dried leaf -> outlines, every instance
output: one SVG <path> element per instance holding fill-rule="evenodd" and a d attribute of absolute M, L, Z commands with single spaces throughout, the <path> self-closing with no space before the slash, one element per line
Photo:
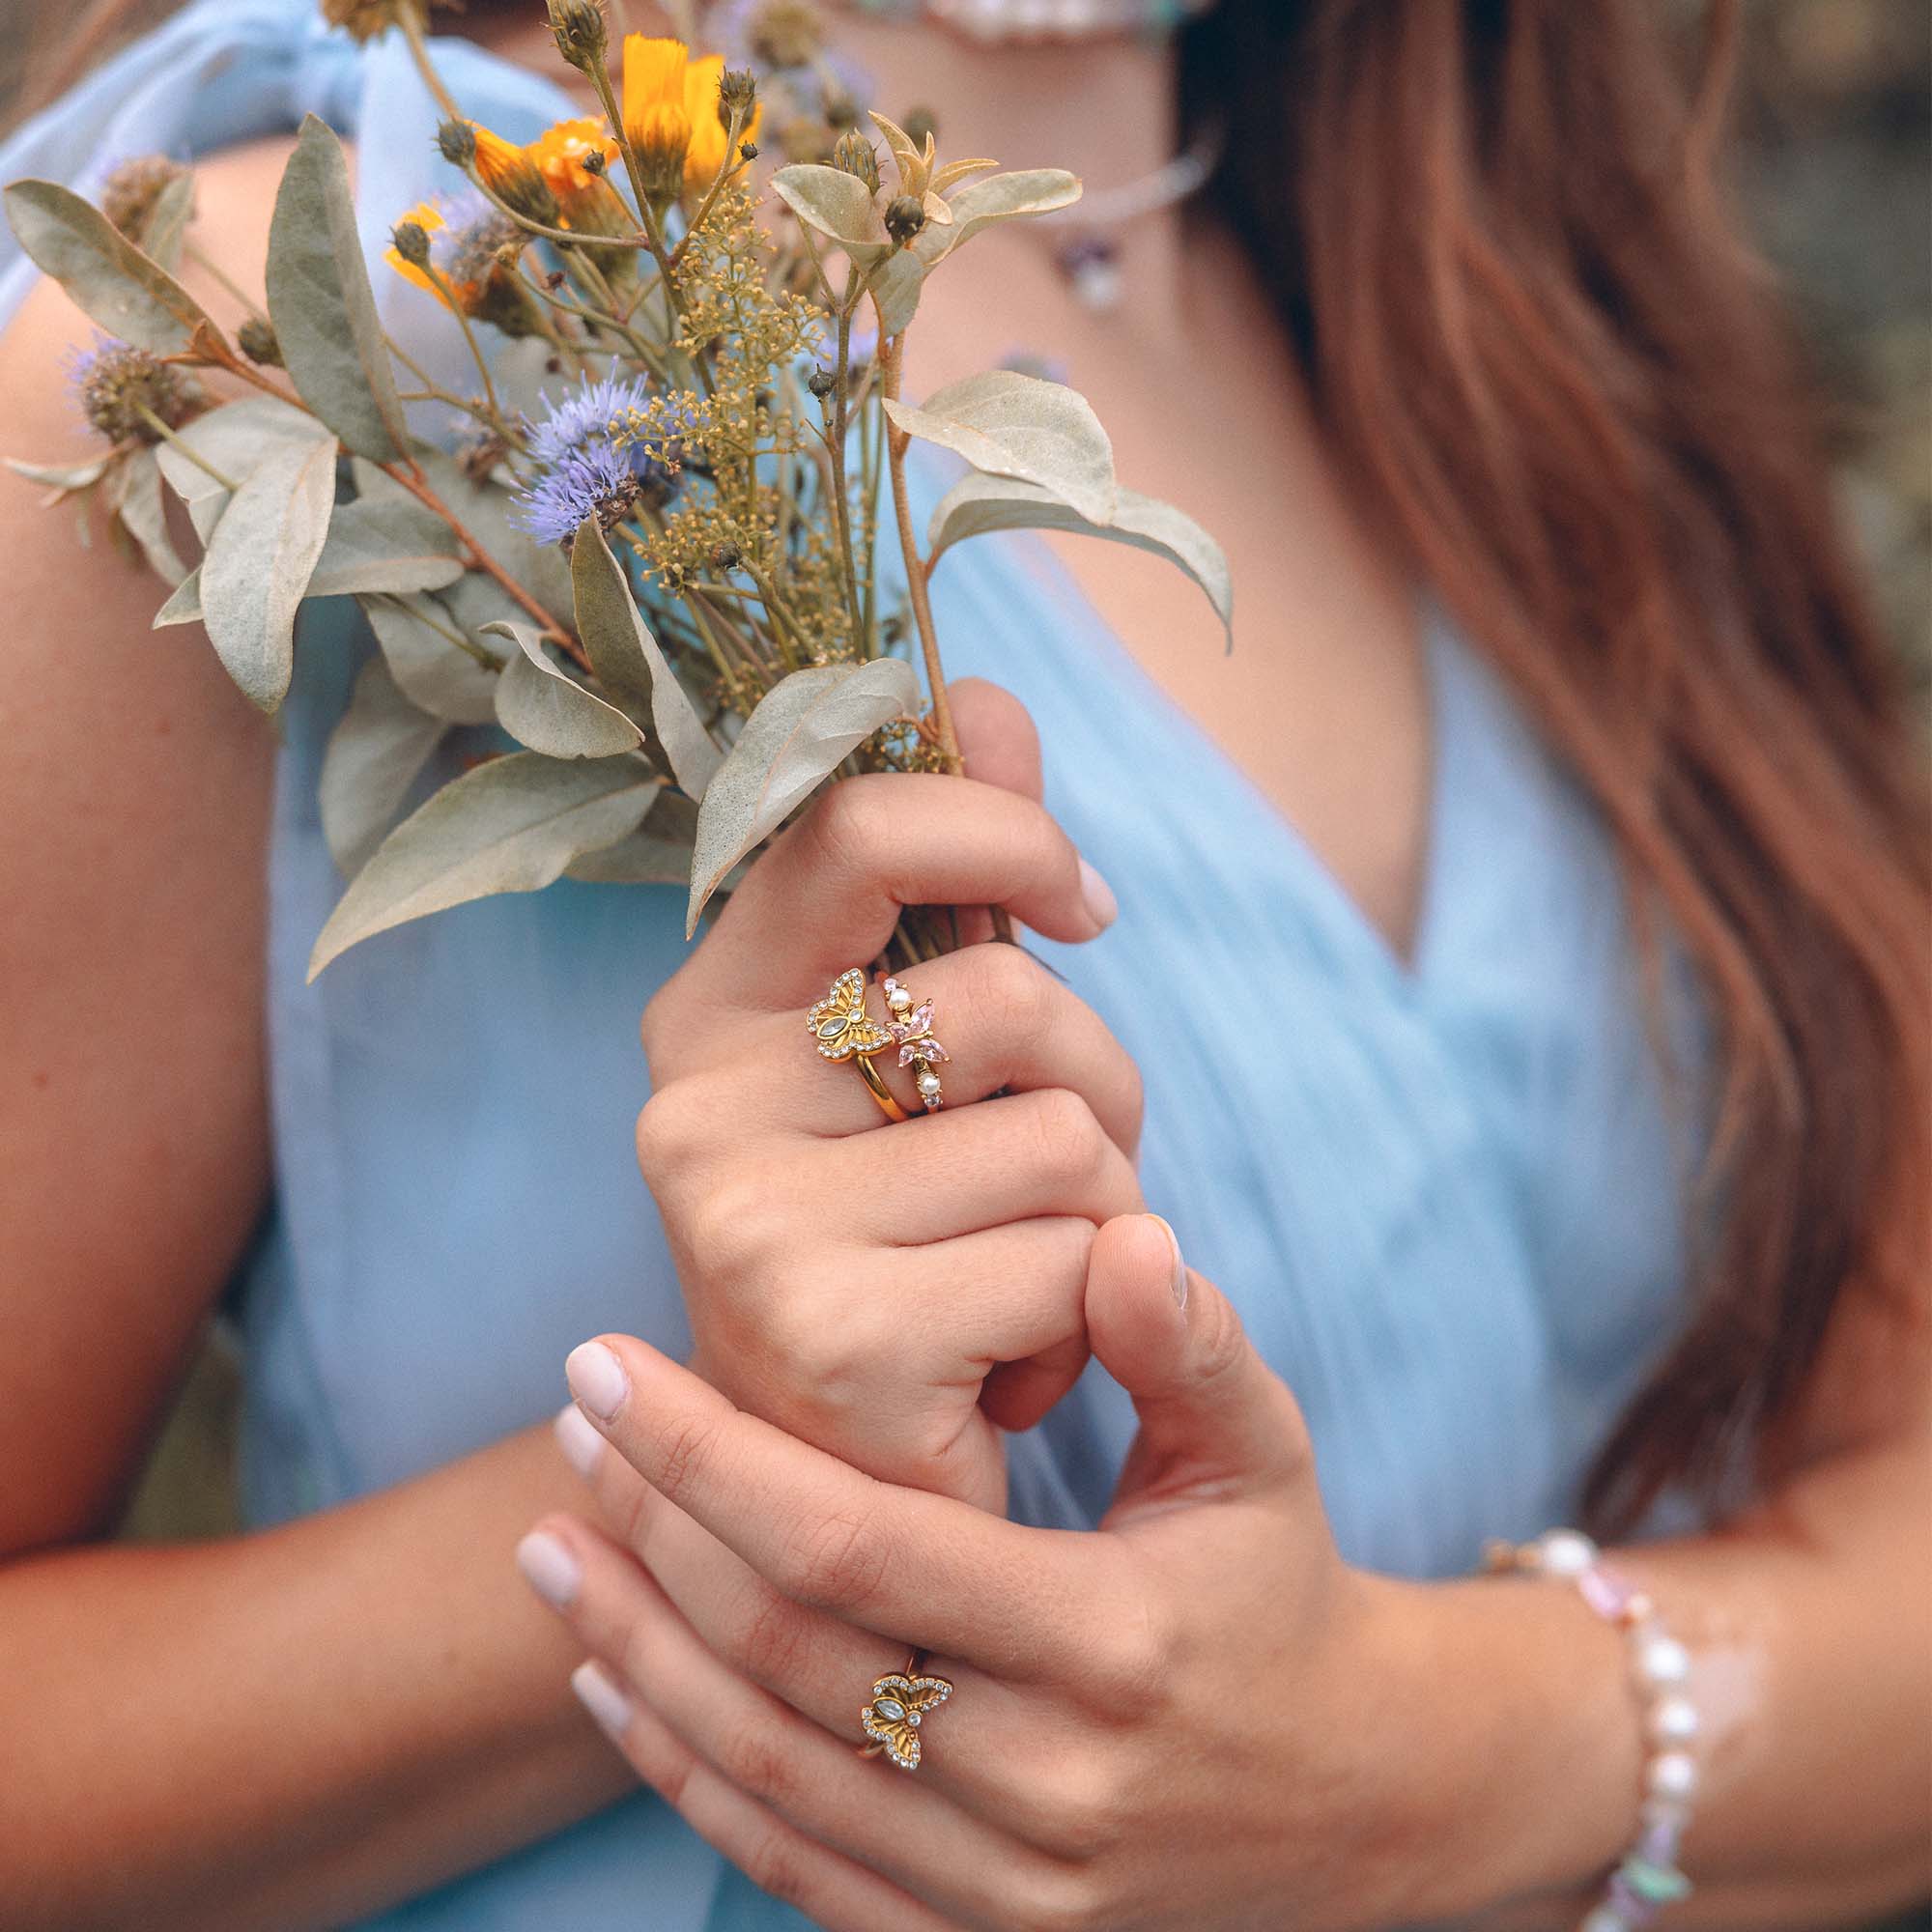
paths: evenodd
<path fill-rule="evenodd" d="M 189 571 L 156 612 L 150 625 L 154 630 L 201 621 L 200 572 L 199 567 Z"/>
<path fill-rule="evenodd" d="M 68 495 L 88 489 L 99 481 L 114 458 L 112 452 L 75 465 L 39 465 L 12 458 L 5 459 L 6 468 L 26 480 L 47 487 L 52 493 L 44 501 L 43 506 L 49 506 Z"/>
<path fill-rule="evenodd" d="M 1009 371 L 991 371 L 945 387 L 919 409 L 887 400 L 884 407 L 894 424 L 904 433 L 955 451 L 978 470 L 1038 484 L 1096 525 L 1113 521 L 1117 494 L 1111 442 L 1090 405 L 1068 386 Z"/>
<path fill-rule="evenodd" d="M 188 224 L 194 213 L 194 177 L 185 170 L 167 183 L 156 196 L 148 216 L 141 239 L 141 247 L 153 260 L 171 273 L 177 269 Z"/>
<path fill-rule="evenodd" d="M 346 876 L 354 876 L 380 842 L 449 726 L 416 708 L 397 689 L 382 657 L 372 657 L 358 674 L 350 704 L 328 738 L 320 778 L 320 807 L 324 834 L 338 867 Z"/>
<path fill-rule="evenodd" d="M 198 573 L 203 620 L 222 663 L 246 696 L 266 712 L 275 710 L 286 694 L 293 669 L 293 629 L 296 612 L 327 538 L 333 499 L 336 446 L 333 438 L 282 449 L 258 467 L 235 493 L 213 534 Z"/>
<path fill-rule="evenodd" d="M 804 224 L 835 242 L 862 271 L 891 252 L 893 246 L 869 191 L 861 180 L 837 168 L 819 164 L 795 164 L 777 171 L 771 188 Z"/>
<path fill-rule="evenodd" d="M 270 456 L 290 448 L 309 446 L 329 439 L 329 431 L 312 416 L 270 396 L 251 396 L 204 413 L 177 431 L 177 441 L 201 460 L 197 463 L 173 442 L 159 445 L 155 452 L 163 479 L 187 507 L 197 536 L 207 544 L 228 501 L 229 490 L 212 470 L 237 484 Z"/>
<path fill-rule="evenodd" d="M 975 183 L 948 198 L 953 218 L 950 224 L 932 224 L 913 239 L 912 249 L 929 269 L 987 226 L 1007 220 L 1033 217 L 1059 211 L 1079 202 L 1084 188 L 1078 177 L 1060 169 L 1013 170 Z"/>
<path fill-rule="evenodd" d="M 162 355 L 185 352 L 199 327 L 219 333 L 198 302 L 159 265 L 123 237 L 99 211 L 67 187 L 51 182 L 28 179 L 10 184 L 3 192 L 7 216 L 26 254 L 47 274 L 60 283 L 82 310 L 111 335 Z"/>
<path fill-rule="evenodd" d="M 160 471 L 154 451 L 144 448 L 132 452 L 121 467 L 122 483 L 116 512 L 121 523 L 157 575 L 172 587 L 179 587 L 188 573 L 180 556 L 167 530 L 162 497 Z"/>
<path fill-rule="evenodd" d="M 346 162 L 339 140 L 321 120 L 307 116 L 282 178 L 270 229 L 266 273 L 269 307 L 287 372 L 300 397 L 351 450 L 378 462 L 400 460 L 409 452 L 409 435 L 359 244 Z"/>
<path fill-rule="evenodd" d="M 689 885 L 698 807 L 680 792 L 664 787 L 659 790 L 643 823 L 625 838 L 609 846 L 571 861 L 565 876 L 590 883 Z"/>
<path fill-rule="evenodd" d="M 652 806 L 659 781 L 643 759 L 632 756 L 596 760 L 558 760 L 525 751 L 489 760 L 444 786 L 392 832 L 357 874 L 323 929 L 310 957 L 310 980 L 332 960 L 362 939 L 427 914 L 496 894 L 535 891 L 554 882 L 573 859 L 626 838 Z"/>
<path fill-rule="evenodd" d="M 884 725 L 918 710 L 920 684 L 909 663 L 887 657 L 859 665 L 841 665 L 800 670 L 781 680 L 757 705 L 712 780 L 699 808 L 686 935 L 693 933 L 705 902 L 734 866 L 790 814 L 857 747 Z"/>
<path fill-rule="evenodd" d="M 1109 524 L 1094 523 L 1038 486 L 1008 478 L 975 474 L 962 479 L 936 507 L 928 529 L 932 560 L 954 544 L 975 535 L 1025 528 L 1061 530 L 1113 540 L 1161 555 L 1179 566 L 1203 588 L 1222 621 L 1232 648 L 1233 585 L 1225 554 L 1205 529 L 1182 512 L 1159 500 L 1123 488 L 1118 489 L 1115 513 Z"/>
<path fill-rule="evenodd" d="M 485 626 L 488 633 L 507 639 L 518 650 L 496 682 L 496 716 L 505 731 L 531 750 L 555 758 L 605 757 L 639 749 L 643 734 L 622 712 L 602 700 L 551 661 L 534 631 L 523 623 L 503 622 Z"/>
<path fill-rule="evenodd" d="M 701 799 L 723 756 L 639 611 L 627 576 L 611 552 L 594 516 L 580 527 L 571 550 L 577 628 L 597 677 L 615 700 L 646 710 L 676 782 L 694 799 Z"/>
<path fill-rule="evenodd" d="M 443 633 L 455 630 L 469 637 L 472 628 L 462 621 L 452 602 L 475 580 L 465 579 L 442 597 L 366 597 L 359 600 L 398 688 L 417 707 L 448 723 L 472 725 L 493 722 L 497 672 L 479 663 Z M 492 604 L 486 622 L 505 613 Z"/>

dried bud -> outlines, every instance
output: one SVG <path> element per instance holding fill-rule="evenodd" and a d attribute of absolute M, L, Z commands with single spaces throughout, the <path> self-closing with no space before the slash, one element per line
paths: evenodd
<path fill-rule="evenodd" d="M 583 150 L 577 157 L 577 164 L 584 173 L 594 176 L 603 176 L 607 170 L 609 158 L 607 151 L 600 146 L 592 146 Z"/>
<path fill-rule="evenodd" d="M 151 444 L 162 440 L 155 422 L 175 429 L 207 401 L 205 393 L 191 378 L 142 349 L 102 336 L 95 349 L 78 356 L 72 366 L 74 388 L 82 412 L 93 427 L 113 443 L 136 440 Z"/>
<path fill-rule="evenodd" d="M 866 185 L 868 193 L 876 193 L 880 187 L 881 178 L 876 153 L 871 143 L 856 130 L 841 135 L 834 149 L 833 165 L 841 171 L 858 179 Z"/>
<path fill-rule="evenodd" d="M 437 134 L 437 146 L 443 158 L 454 166 L 466 169 L 474 162 L 477 150 L 476 134 L 472 126 L 467 122 L 452 119 L 440 123 Z"/>
<path fill-rule="evenodd" d="M 739 153 L 741 159 L 747 162 L 756 161 L 760 152 L 756 143 L 752 141 L 745 141 L 740 144 Z"/>
<path fill-rule="evenodd" d="M 428 234 L 421 224 L 412 220 L 403 220 L 392 229 L 392 244 L 403 261 L 417 269 L 425 269 L 429 266 L 431 254 Z"/>
<path fill-rule="evenodd" d="M 712 567 L 722 574 L 727 574 L 738 569 L 742 562 L 742 553 L 735 543 L 724 541 L 715 546 L 711 551 L 709 559 Z"/>
<path fill-rule="evenodd" d="M 329 25 L 344 29 L 360 44 L 379 38 L 407 14 L 420 26 L 426 13 L 421 0 L 322 0 L 321 13 Z"/>
<path fill-rule="evenodd" d="M 479 489 L 489 482 L 508 453 L 508 445 L 501 437 L 492 433 L 486 433 L 464 445 L 458 452 L 459 466 L 467 479 Z"/>
<path fill-rule="evenodd" d="M 923 149 L 929 139 L 937 141 L 938 124 L 933 113 L 927 107 L 918 106 L 908 112 L 901 125 L 904 130 L 915 146 Z"/>
<path fill-rule="evenodd" d="M 837 385 L 837 379 L 834 373 L 818 366 L 807 379 L 808 389 L 816 399 L 823 401 L 835 392 Z"/>
<path fill-rule="evenodd" d="M 259 317 L 251 316 L 242 322 L 238 331 L 237 340 L 243 354 L 256 364 L 269 367 L 282 367 L 282 357 L 276 333 L 270 323 Z"/>
<path fill-rule="evenodd" d="M 186 166 L 162 155 L 136 157 L 122 163 L 108 175 L 100 198 L 100 211 L 120 233 L 139 245 L 163 191 L 190 172 Z"/>
<path fill-rule="evenodd" d="M 858 102 L 842 88 L 827 87 L 822 96 L 821 110 L 827 123 L 835 128 L 845 129 L 855 128 L 859 125 L 861 111 Z"/>
<path fill-rule="evenodd" d="M 719 88 L 720 120 L 728 127 L 732 113 L 739 113 L 748 124 L 757 101 L 756 75 L 750 69 L 726 69 L 721 78 Z"/>
<path fill-rule="evenodd" d="M 825 45 L 825 31 L 817 10 L 809 0 L 764 0 L 750 19 L 747 31 L 748 46 L 756 59 L 768 67 L 783 70 L 808 66 L 819 56 Z"/>
<path fill-rule="evenodd" d="M 926 226 L 928 218 L 922 199 L 911 195 L 901 195 L 891 203 L 885 213 L 884 221 L 888 234 L 898 246 L 903 247 L 912 242 Z"/>
<path fill-rule="evenodd" d="M 608 45 L 608 30 L 602 6 L 598 0 L 547 0 L 549 18 L 557 48 L 565 62 L 582 71 L 591 72 L 604 61 Z"/>

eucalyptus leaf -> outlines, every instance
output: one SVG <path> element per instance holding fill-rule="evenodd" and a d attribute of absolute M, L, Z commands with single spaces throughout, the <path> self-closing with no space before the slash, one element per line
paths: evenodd
<path fill-rule="evenodd" d="M 807 227 L 834 242 L 862 271 L 893 250 L 871 192 L 860 179 L 838 168 L 820 164 L 795 164 L 780 169 L 772 179 L 772 189 Z"/>
<path fill-rule="evenodd" d="M 538 544 L 523 526 L 511 521 L 512 499 L 508 491 L 494 484 L 473 482 L 451 456 L 439 452 L 417 451 L 416 460 L 432 489 L 497 565 L 560 619 L 568 615 L 573 596 L 569 564 L 558 546 Z M 521 620 L 528 614 L 513 604 L 510 611 Z M 363 467 L 357 463 L 358 480 Z"/>
<path fill-rule="evenodd" d="M 98 483 L 113 459 L 112 452 L 88 461 L 71 465 L 39 465 L 12 458 L 4 459 L 6 468 L 26 480 L 49 488 L 54 493 L 46 501 L 50 503 L 58 501 L 62 497 L 88 489 Z"/>
<path fill-rule="evenodd" d="M 940 390 L 922 409 L 888 400 L 883 406 L 895 425 L 904 433 L 956 452 L 978 470 L 1038 484 L 1094 523 L 1104 525 L 1113 520 L 1117 495 L 1111 442 L 1090 405 L 1069 386 L 1001 369 L 976 376 Z"/>
<path fill-rule="evenodd" d="M 354 876 L 379 844 L 449 726 L 416 708 L 398 691 L 382 657 L 372 657 L 359 671 L 349 706 L 327 738 L 320 778 L 320 804 L 323 832 L 337 865 L 346 876 Z"/>
<path fill-rule="evenodd" d="M 566 876 L 589 883 L 689 885 L 698 808 L 684 793 L 661 787 L 642 824 L 617 842 L 571 861 Z"/>
<path fill-rule="evenodd" d="M 122 483 L 115 514 L 157 576 L 172 587 L 179 587 L 188 571 L 176 550 L 166 526 L 159 468 L 153 450 L 141 447 L 130 454 L 121 467 Z"/>
<path fill-rule="evenodd" d="M 176 441 L 158 445 L 155 453 L 163 478 L 187 508 L 198 537 L 206 546 L 228 501 L 230 484 L 240 484 L 253 469 L 279 451 L 310 446 L 329 439 L 329 431 L 308 413 L 270 396 L 250 396 L 200 415 L 176 432 Z"/>
<path fill-rule="evenodd" d="M 179 264 L 187 226 L 194 213 L 194 179 L 191 172 L 184 171 L 164 185 L 149 213 L 141 238 L 141 247 L 154 261 L 172 273 Z"/>
<path fill-rule="evenodd" d="M 305 118 L 281 182 L 270 227 L 266 271 L 269 309 L 287 372 L 300 397 L 350 449 L 378 462 L 397 461 L 408 453 L 410 439 L 359 244 L 346 159 L 337 136 L 313 114 Z"/>
<path fill-rule="evenodd" d="M 358 599 L 398 688 L 418 707 L 448 723 L 472 725 L 494 721 L 497 673 L 451 640 L 445 632 L 470 633 L 446 599 L 426 596 L 400 598 L 372 596 Z M 469 579 L 452 587 L 452 596 L 466 587 Z"/>
<path fill-rule="evenodd" d="M 1124 488 L 1118 489 L 1114 518 L 1105 525 L 1093 522 L 1037 486 L 1009 478 L 975 474 L 963 478 L 935 508 L 928 532 L 932 561 L 954 544 L 975 535 L 1025 528 L 1060 530 L 1116 541 L 1158 554 L 1177 564 L 1202 587 L 1221 619 L 1232 648 L 1233 586 L 1227 560 L 1219 546 L 1199 524 L 1172 505 Z"/>
<path fill-rule="evenodd" d="M 611 552 L 594 515 L 580 526 L 571 550 L 577 628 L 596 676 L 613 697 L 632 705 L 645 706 L 676 782 L 694 799 L 701 799 L 723 756 L 639 611 L 627 576 Z"/>
<path fill-rule="evenodd" d="M 446 587 L 463 576 L 466 568 L 454 552 L 455 541 L 445 524 L 421 505 L 407 497 L 399 505 L 363 498 L 337 506 L 331 521 L 328 537 L 304 594 L 313 597 L 356 593 L 386 592 L 400 594 Z"/>
<path fill-rule="evenodd" d="M 776 685 L 756 706 L 709 784 L 698 810 L 686 934 L 694 932 L 704 904 L 734 866 L 774 830 L 861 744 L 887 724 L 917 712 L 920 696 L 917 674 L 903 659 L 883 658 L 857 665 L 838 665 L 795 671 Z"/>
<path fill-rule="evenodd" d="M 910 248 L 894 254 L 872 270 L 867 286 L 877 307 L 880 333 L 888 337 L 900 333 L 915 318 L 928 268 Z"/>
<path fill-rule="evenodd" d="M 50 181 L 28 179 L 12 183 L 3 190 L 7 216 L 27 256 L 66 290 L 81 309 L 112 336 L 161 355 L 186 352 L 198 328 L 219 334 L 204 309 L 163 268 L 121 235 L 99 210 L 70 189 Z"/>
<path fill-rule="evenodd" d="M 623 713 L 592 694 L 551 661 L 533 630 L 525 625 L 504 621 L 485 627 L 490 634 L 506 638 L 518 650 L 496 682 L 496 714 L 502 728 L 529 749 L 556 758 L 605 757 L 639 749 L 643 734 Z"/>
<path fill-rule="evenodd" d="M 1035 217 L 1063 210 L 1078 202 L 1083 191 L 1079 178 L 1060 168 L 1007 171 L 972 183 L 948 197 L 952 222 L 928 224 L 912 242 L 912 250 L 930 268 L 989 225 L 1011 219 Z"/>
<path fill-rule="evenodd" d="M 202 621 L 202 612 L 200 594 L 200 568 L 190 570 L 156 613 L 150 627 L 155 630 Z"/>
<path fill-rule="evenodd" d="M 234 495 L 211 538 L 198 574 L 204 624 L 222 663 L 245 695 L 265 711 L 273 711 L 286 694 L 293 668 L 293 629 L 296 612 L 326 541 L 333 503 L 336 444 L 331 439 L 283 449 L 254 469 Z"/>
<path fill-rule="evenodd" d="M 659 781 L 643 759 L 631 756 L 595 760 L 558 760 L 525 751 L 486 761 L 445 785 L 392 832 L 354 879 L 316 941 L 309 964 L 310 980 L 351 946 L 408 921 L 491 895 L 539 890 L 554 881 L 572 860 L 626 838 L 651 808 Z"/>

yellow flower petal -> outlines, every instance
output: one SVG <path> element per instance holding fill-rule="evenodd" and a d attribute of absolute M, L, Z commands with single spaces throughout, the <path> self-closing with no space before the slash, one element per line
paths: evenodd
<path fill-rule="evenodd" d="M 405 279 L 450 306 L 442 291 L 424 270 L 405 260 L 392 243 L 384 252 L 384 259 L 388 266 Z M 398 218 L 396 226 L 412 222 L 432 234 L 445 227 L 444 215 L 434 204 L 426 201 L 417 204 Z"/>
<path fill-rule="evenodd" d="M 625 127 L 634 141 L 648 110 L 655 105 L 672 105 L 684 110 L 688 51 L 685 43 L 674 39 L 647 37 L 638 32 L 624 36 L 623 60 L 622 114 Z"/>

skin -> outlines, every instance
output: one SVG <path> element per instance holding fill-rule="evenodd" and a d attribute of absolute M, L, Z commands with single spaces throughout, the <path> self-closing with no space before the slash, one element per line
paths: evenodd
<path fill-rule="evenodd" d="M 322 1926 L 375 1909 L 582 1815 L 631 1779 L 563 1690 L 590 1631 L 560 1629 L 516 1583 L 504 1552 L 537 1515 L 572 1538 L 579 1484 L 541 1429 L 362 1503 L 234 1542 L 141 1550 L 99 1541 L 267 1194 L 260 930 L 271 740 L 193 637 L 148 635 L 155 585 L 40 512 L 28 487 L 6 479 L 0 524 L 21 624 L 8 658 L 9 758 L 0 762 L 0 884 L 33 917 L 0 922 L 0 1854 L 11 1923 L 23 1927 Z M 1123 474 L 1185 504 L 1225 538 L 1249 610 L 1294 617 L 1243 625 L 1241 651 L 1225 663 L 1192 591 L 1114 550 L 1082 580 L 1135 652 L 1298 823 L 1394 947 L 1407 945 L 1426 860 L 1427 710 L 1401 578 L 1333 483 L 1245 271 L 1213 249 L 1175 275 L 1177 230 L 1149 225 L 1128 326 L 1097 325 L 1069 303 L 1042 251 L 989 236 L 934 288 L 915 379 L 928 387 L 985 362 L 984 313 L 1026 313 L 1115 429 Z M 1708 1612 L 1762 1659 L 1735 1791 L 1714 1814 L 1710 1855 L 1754 1876 L 1718 1893 L 1747 1924 L 1772 1883 L 1792 1923 L 1817 1924 L 1918 1882 L 1901 1799 L 1925 1784 L 1910 1719 L 1924 1556 L 1899 1529 L 1920 1521 L 1921 1412 L 1906 1406 L 1803 1438 L 1819 1470 L 1757 1531 L 1658 1557 L 1680 1626 Z M 1566 1602 L 1488 1591 L 1424 1593 L 1437 1753 L 1412 1759 L 1445 1792 L 1464 1783 L 1454 1745 L 1554 1753 L 1573 1787 L 1535 1876 L 1575 1874 L 1623 1830 L 1633 1750 L 1615 1660 Z M 1163 76 L 1124 53 L 1083 71 L 1077 126 L 1038 85 L 895 32 L 877 43 L 889 96 L 979 87 L 978 100 L 936 100 L 1010 162 L 1061 159 L 1106 181 L 1135 174 Z M 777 1666 L 787 1602 L 640 1450 L 665 1510 L 600 1468 L 610 1524 L 633 1535 L 724 1666 L 753 1670 L 762 1639 L 781 1696 L 807 1694 Z M 1077 1277 L 1063 1271 L 1059 1343 L 1036 1321 L 1014 1363 L 964 1332 L 921 1371 L 958 1432 L 885 1445 L 952 1509 L 987 1475 L 965 1389 L 988 1405 L 1103 1335 Z M 1094 1164 L 1123 1151 L 1117 1069 L 1095 1035 L 1081 1066 L 1027 1065 L 1024 1019 L 1001 1026 L 988 992 L 949 984 L 942 1013 L 985 1064 L 952 1069 L 961 1096 L 996 1077 L 1080 1098 Z M 56 293 L 42 291 L 0 344 L 0 412 L 13 448 L 52 461 L 78 442 L 49 368 L 86 329 Z M 836 1822 L 761 1812 L 742 1808 L 729 1771 L 678 1776 L 668 1717 L 653 1770 L 752 1869 L 781 1883 Z M 285 145 L 269 143 L 202 168 L 200 237 L 236 279 L 251 283 Z M 1067 1748 L 1026 1787 L 1089 1847 L 1101 1756 L 1073 1716 L 1092 1695 L 1070 1675 L 1041 1688 Z M 1305 1478 L 1282 1473 L 1270 1502 L 1310 1562 L 1285 1601 L 1321 1606 L 1377 1601 L 1323 1566 Z M 857 1081 L 805 1061 L 821 1099 L 807 1131 L 890 1172 L 904 1144 L 859 1133 Z M 838 1693 L 848 1711 L 893 1648 L 869 1635 Z M 1048 1577 L 971 1539 L 990 1588 Z M 1521 1812 L 1457 1821 L 1477 1848 L 1520 1837 Z M 1850 1737 L 1884 1774 L 1862 1786 L 1819 1750 Z M 920 1577 L 926 1606 L 982 1602 L 952 1572 Z M 668 1190 L 709 1154 L 696 1142 L 651 1176 Z M 1065 1617 L 1117 1666 L 1115 1623 Z M 1128 1207 L 1122 1185 L 1077 1204 L 1087 1224 Z M 1033 902 L 1047 930 L 1086 903 L 1077 893 Z M 860 1400 L 797 1425 L 829 1435 L 850 1424 Z M 1912 1364 L 1882 1342 L 1878 1378 L 1896 1388 Z M 1004 900 L 1029 876 L 1006 845 L 975 863 L 1013 870 Z M 827 1601 L 823 1614 L 885 1625 L 880 1607 Z M 657 1598 L 610 1607 L 644 1632 Z M 1199 356 L 1208 325 L 1242 356 Z M 771 1378 L 755 1398 L 778 1411 L 796 1391 Z M 873 881 L 883 898 L 918 885 L 903 869 Z M 233 303 L 196 281 L 213 313 L 233 320 Z M 1267 1698 L 1314 1686 L 1258 1678 Z M 1251 450 L 1236 476 L 1215 452 Z M 642 1725 L 656 1680 L 635 1687 Z"/>

